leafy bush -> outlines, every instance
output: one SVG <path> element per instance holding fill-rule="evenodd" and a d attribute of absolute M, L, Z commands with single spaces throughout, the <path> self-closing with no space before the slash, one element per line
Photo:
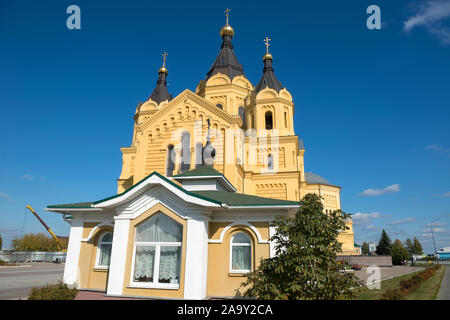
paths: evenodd
<path fill-rule="evenodd" d="M 71 289 L 61 282 L 57 283 L 59 284 L 53 285 L 47 285 L 43 287 L 37 288 L 38 287 L 33 287 L 29 295 L 28 300 L 73 300 L 78 293 L 78 289 Z"/>
<path fill-rule="evenodd" d="M 399 288 L 388 290 L 382 295 L 381 300 L 399 300 L 418 289 L 422 283 L 432 277 L 435 273 L 435 272 L 442 266 L 438 264 L 423 271 L 417 274 L 406 280 L 402 280 L 399 285 L 401 287 Z"/>

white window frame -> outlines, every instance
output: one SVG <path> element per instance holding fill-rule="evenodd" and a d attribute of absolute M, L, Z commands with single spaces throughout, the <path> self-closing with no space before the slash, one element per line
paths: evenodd
<path fill-rule="evenodd" d="M 240 231 L 238 232 L 237 232 L 231 237 L 230 242 L 230 256 L 229 273 L 233 273 L 242 274 L 250 273 L 253 267 L 253 258 L 252 260 L 253 254 L 253 250 L 252 246 L 253 242 L 252 237 L 250 237 L 247 233 Z M 250 246 L 250 270 L 236 270 L 232 268 L 233 247 L 234 246 Z M 240 233 L 244 233 L 250 240 L 250 244 L 242 243 L 238 243 L 234 244 L 233 241 L 235 237 L 235 236 Z"/>
<path fill-rule="evenodd" d="M 97 242 L 97 248 L 95 264 L 95 269 L 105 269 L 105 270 L 109 269 L 109 266 L 105 266 L 99 265 L 99 262 L 101 254 L 101 244 L 110 244 L 111 246 L 111 254 L 112 252 L 112 241 L 110 242 L 104 242 L 102 241 L 105 236 L 109 234 L 113 235 L 113 233 L 111 232 L 105 232 L 100 236 L 98 241 Z"/>
<path fill-rule="evenodd" d="M 182 242 L 140 242 L 134 241 L 133 250 L 132 265 L 130 277 L 130 283 L 129 287 L 145 288 L 160 289 L 171 289 L 176 290 L 180 288 L 181 278 L 182 250 Z M 161 247 L 180 247 L 181 251 L 180 264 L 179 284 L 163 283 L 159 283 L 159 273 L 160 255 Z M 138 282 L 134 281 L 136 250 L 136 246 L 147 246 L 155 248 L 155 253 L 153 273 L 153 282 Z M 174 221 L 179 224 L 175 219 Z M 135 237 L 137 233 L 136 230 Z M 137 230 L 137 228 L 134 229 Z"/>

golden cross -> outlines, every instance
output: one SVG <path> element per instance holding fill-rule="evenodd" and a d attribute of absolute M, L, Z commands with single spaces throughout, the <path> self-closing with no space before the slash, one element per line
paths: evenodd
<path fill-rule="evenodd" d="M 226 23 L 228 26 L 229 12 L 230 12 L 232 11 L 228 8 L 224 11 L 224 12 L 226 16 Z"/>
<path fill-rule="evenodd" d="M 269 48 L 270 44 L 268 43 L 272 40 L 270 38 L 266 37 L 263 41 L 265 42 L 266 48 L 266 53 L 268 53 Z"/>
<path fill-rule="evenodd" d="M 165 67 L 166 57 L 168 55 L 167 52 L 165 52 L 162 54 L 163 58 L 163 67 Z"/>

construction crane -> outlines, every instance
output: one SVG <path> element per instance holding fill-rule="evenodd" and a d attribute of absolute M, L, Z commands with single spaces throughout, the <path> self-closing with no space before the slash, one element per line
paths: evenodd
<path fill-rule="evenodd" d="M 67 251 L 63 244 L 60 241 L 53 232 L 47 225 L 33 209 L 30 205 L 27 205 L 26 208 L 30 210 L 34 215 L 41 223 L 46 229 L 57 243 L 57 250 L 61 252 L 65 252 Z"/>

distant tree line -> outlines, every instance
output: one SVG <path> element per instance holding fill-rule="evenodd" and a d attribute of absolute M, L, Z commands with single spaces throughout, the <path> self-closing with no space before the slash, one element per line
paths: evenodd
<path fill-rule="evenodd" d="M 413 255 L 419 255 L 423 254 L 423 250 L 422 246 L 420 242 L 415 236 L 413 240 L 408 238 L 403 243 L 398 239 L 396 239 L 392 242 L 386 231 L 383 228 L 375 253 L 378 255 L 388 255 L 392 256 L 392 261 L 394 265 L 398 265 L 402 264 L 402 261 L 411 259 Z M 367 242 L 363 242 L 361 249 L 361 253 L 365 255 L 369 255 L 369 245 Z"/>
<path fill-rule="evenodd" d="M 57 242 L 52 238 L 48 236 L 43 233 L 38 233 L 36 234 L 32 233 L 28 233 L 21 237 L 17 237 L 12 240 L 11 245 L 13 251 L 57 251 L 58 247 Z M 60 240 L 65 247 L 67 247 L 68 238 L 60 238 Z"/>

